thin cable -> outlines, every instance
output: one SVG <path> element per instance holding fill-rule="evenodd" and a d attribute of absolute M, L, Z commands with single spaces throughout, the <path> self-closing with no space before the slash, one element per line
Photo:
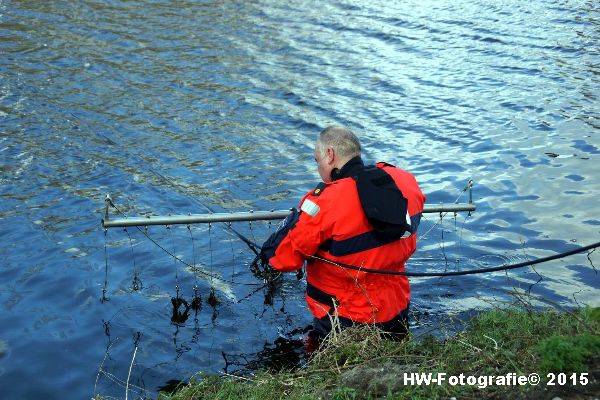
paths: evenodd
<path fill-rule="evenodd" d="M 593 244 L 550 256 L 511 265 L 504 265 L 500 266 L 474 270 L 458 271 L 438 273 L 420 272 L 408 272 L 385 270 L 379 270 L 368 268 L 352 266 L 347 264 L 339 263 L 317 256 L 311 256 L 311 258 L 333 265 L 343 268 L 370 273 L 388 275 L 397 275 L 411 277 L 453 276 L 468 275 L 492 272 L 521 268 L 563 258 L 600 247 L 600 241 Z"/>
<path fill-rule="evenodd" d="M 192 264 L 193 266 L 192 271 L 194 274 L 195 279 L 194 288 L 195 293 L 198 287 L 198 278 L 196 274 L 196 262 L 195 247 L 195 243 L 193 235 L 191 229 L 191 227 L 188 223 L 187 227 L 188 231 L 189 232 L 192 244 Z"/>
<path fill-rule="evenodd" d="M 590 256 L 595 250 L 595 249 L 593 250 L 589 253 L 587 255 L 588 260 L 590 264 L 594 270 L 597 275 L 598 273 L 598 272 L 595 267 L 590 257 Z"/>
<path fill-rule="evenodd" d="M 445 263 L 445 267 L 444 271 L 445 273 L 448 269 L 448 259 L 445 250 L 444 231 L 444 225 L 442 219 L 442 214 L 440 213 L 441 233 L 441 247 L 443 258 Z"/>
<path fill-rule="evenodd" d="M 194 319 L 196 327 L 196 330 L 198 330 L 197 326 L 198 322 L 197 315 L 201 307 L 201 297 L 198 292 L 199 290 L 198 281 L 198 277 L 196 273 L 196 267 L 195 244 L 194 239 L 190 225 L 186 225 L 189 232 L 192 243 L 192 258 L 193 266 L 192 272 L 194 275 L 195 280 L 194 284 L 193 289 L 194 294 L 191 303 L 191 307 L 195 312 L 195 317 Z M 196 337 L 199 333 L 197 332 L 194 336 Z"/>
<path fill-rule="evenodd" d="M 106 228 L 104 231 L 104 244 L 105 266 L 105 278 L 104 285 L 102 290 L 102 294 L 101 303 L 108 301 L 108 298 L 106 297 L 108 282 L 108 265 L 107 244 L 107 234 L 108 230 Z"/>
<path fill-rule="evenodd" d="M 133 262 L 133 275 L 132 290 L 136 291 L 140 289 L 141 289 L 141 281 L 139 278 L 139 272 L 136 265 L 134 249 L 133 248 L 133 242 L 131 236 L 128 231 L 127 228 L 122 229 L 127 233 L 129 240 L 131 252 L 131 254 Z"/>
<path fill-rule="evenodd" d="M 163 181 L 163 182 L 175 187 L 179 187 L 183 189 L 181 193 L 187 197 L 193 202 L 207 210 L 210 213 L 214 213 L 214 210 L 199 200 L 188 193 L 185 187 L 173 181 L 151 167 L 147 166 L 148 170 Z M 230 225 L 223 223 L 225 227 L 235 234 L 240 239 L 257 255 L 259 254 L 260 246 L 258 246 L 236 230 Z M 143 161 L 141 159 L 125 149 L 125 148 L 105 135 L 100 133 L 97 134 L 101 136 L 110 144 L 118 147 L 131 158 L 135 158 L 139 161 Z"/>
<path fill-rule="evenodd" d="M 176 299 L 179 299 L 179 292 L 180 290 L 179 285 L 178 272 L 178 268 L 179 264 L 177 263 L 177 259 L 174 259 L 175 274 L 176 292 Z M 171 240 L 173 248 L 173 253 L 171 254 L 176 254 L 175 241 L 173 235 L 171 231 L 171 227 L 167 224 L 166 228 L 169 234 L 169 237 Z"/>
<path fill-rule="evenodd" d="M 235 253 L 232 240 L 228 240 L 230 246 L 232 258 L 232 272 L 231 276 L 233 281 L 233 278 L 236 274 L 235 265 L 236 267 L 236 262 Z M 231 222 L 229 222 L 228 225 L 231 225 Z"/>
<path fill-rule="evenodd" d="M 186 188 L 181 185 L 174 182 L 170 179 L 166 177 L 159 172 L 148 166 L 149 171 L 150 171 L 160 178 L 165 182 L 173 186 L 183 188 L 183 194 L 195 203 L 206 209 L 210 213 L 215 213 L 215 211 L 206 205 L 196 198 L 188 194 Z M 240 239 L 257 255 L 259 254 L 260 247 L 240 233 L 230 225 L 226 224 L 222 222 L 223 225 L 232 232 Z"/>
<path fill-rule="evenodd" d="M 455 200 L 454 203 L 457 204 L 460 199 L 465 192 L 472 187 L 472 181 L 470 178 L 466 186 L 464 187 Z M 428 230 L 423 234 L 419 235 L 419 238 L 427 237 L 425 236 L 438 225 L 438 221 L 431 226 L 429 230 Z M 448 211 L 443 213 L 442 212 L 438 213 L 440 214 L 440 218 L 439 222 L 442 222 L 444 216 L 445 217 L 448 213 Z M 472 215 L 469 211 L 468 216 Z M 455 215 L 456 217 L 456 213 L 455 211 Z"/>
<path fill-rule="evenodd" d="M 211 223 L 208 223 L 208 227 L 209 245 L 210 265 L 211 276 L 213 272 L 213 258 L 212 237 L 212 233 L 211 229 L 212 227 Z M 214 283 L 211 277 L 211 291 L 214 295 Z"/>
<path fill-rule="evenodd" d="M 175 259 L 193 270 L 205 276 L 222 282 L 231 284 L 235 284 L 235 282 L 224 279 L 219 277 L 219 276 L 195 269 L 195 267 L 191 265 L 168 250 L 160 244 L 147 233 L 138 226 L 135 228 L 141 233 L 164 252 Z M 109 204 L 113 207 L 125 218 L 128 216 L 122 211 L 109 199 Z M 254 286 L 259 285 L 256 283 L 241 283 L 241 285 Z"/>

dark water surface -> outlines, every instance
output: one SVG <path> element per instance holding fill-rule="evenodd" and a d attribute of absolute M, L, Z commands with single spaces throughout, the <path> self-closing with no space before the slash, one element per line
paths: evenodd
<path fill-rule="evenodd" d="M 0 392 L 7 398 L 88 398 L 97 392 L 114 398 L 155 397 L 157 388 L 197 373 L 230 372 L 270 361 L 279 337 L 295 338 L 310 319 L 303 301 L 304 282 L 286 274 L 271 296 L 248 270 L 253 253 L 223 225 L 147 229 L 160 248 L 135 229 L 103 231 L 99 225 L 106 192 L 126 215 L 239 211 L 289 208 L 318 181 L 311 146 L 319 130 L 332 123 L 350 126 L 362 137 L 368 161 L 386 160 L 415 173 L 430 203 L 454 202 L 470 177 L 475 181 L 476 214 L 427 218 L 421 226 L 421 246 L 407 269 L 415 271 L 440 271 L 492 266 L 546 256 L 600 239 L 600 98 L 600 11 L 596 1 L 487 2 L 483 1 L 299 1 L 289 5 L 274 1 L 0 1 Z M 413 329 L 427 328 L 446 317 L 514 301 L 517 292 L 537 304 L 600 305 L 597 251 L 512 272 L 449 278 L 413 279 Z M 171 298 L 178 295 L 190 303 L 195 293 L 202 297 L 202 309 L 173 323 Z M 239 223 L 233 228 L 259 242 L 274 229 L 275 223 Z M 193 268 L 173 259 L 165 251 L 177 255 Z M 212 290 L 219 304 L 208 301 Z"/>

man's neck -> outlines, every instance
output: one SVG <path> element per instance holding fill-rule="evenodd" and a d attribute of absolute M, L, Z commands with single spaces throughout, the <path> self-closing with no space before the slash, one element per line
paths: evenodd
<path fill-rule="evenodd" d="M 335 169 L 332 173 L 332 179 L 333 181 L 344 178 L 354 176 L 364 169 L 364 165 L 363 161 L 360 156 L 356 156 L 348 161 L 339 169 Z"/>

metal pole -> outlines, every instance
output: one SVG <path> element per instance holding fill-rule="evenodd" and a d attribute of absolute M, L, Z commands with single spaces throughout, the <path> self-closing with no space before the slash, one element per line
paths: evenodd
<path fill-rule="evenodd" d="M 423 213 L 437 213 L 454 212 L 467 211 L 471 212 L 476 210 L 476 206 L 474 203 L 470 203 L 466 204 L 466 203 L 459 204 L 451 203 L 453 204 L 448 204 L 430 205 L 432 206 L 425 205 L 424 208 Z"/>
<path fill-rule="evenodd" d="M 283 219 L 290 214 L 291 210 L 278 210 L 276 211 L 259 211 L 224 213 L 200 214 L 181 215 L 122 218 L 109 219 L 107 211 L 102 221 L 102 227 L 106 228 L 139 226 L 158 225 L 166 225 L 206 223 L 269 220 Z M 438 204 L 440 205 L 425 206 L 423 213 L 437 213 L 467 211 L 474 211 L 476 208 L 475 204 Z"/>
<path fill-rule="evenodd" d="M 159 225 L 193 224 L 198 223 L 233 222 L 242 221 L 271 220 L 279 219 L 283 219 L 290 214 L 291 210 L 280 210 L 278 211 L 267 211 L 224 213 L 200 214 L 161 216 L 135 217 L 129 218 L 103 219 L 102 224 L 103 228 L 136 226 Z"/>

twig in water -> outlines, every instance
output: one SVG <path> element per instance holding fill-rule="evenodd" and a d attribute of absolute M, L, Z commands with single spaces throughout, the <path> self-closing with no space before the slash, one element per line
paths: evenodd
<path fill-rule="evenodd" d="M 129 399 L 128 398 L 128 391 L 130 378 L 132 369 L 136 355 L 138 347 L 138 343 L 141 336 L 140 332 L 137 332 L 137 334 L 134 340 L 135 346 L 134 352 L 132 358 L 130 365 L 127 379 L 126 384 L 126 393 L 125 400 Z"/>
<path fill-rule="evenodd" d="M 114 342 L 112 343 L 110 343 L 105 353 L 104 359 L 103 360 L 100 365 L 98 373 L 96 379 L 94 387 L 93 397 L 95 398 L 97 394 L 96 392 L 100 374 L 103 372 L 103 366 L 107 358 L 108 358 L 109 352 Z"/>
<path fill-rule="evenodd" d="M 590 252 L 587 253 L 587 258 L 590 264 L 594 270 L 597 276 L 598 272 L 595 267 L 590 257 L 590 255 L 597 249 L 593 248 Z"/>
<path fill-rule="evenodd" d="M 130 366 L 127 380 L 126 385 L 126 393 L 125 400 L 129 399 L 128 398 L 128 390 L 131 372 L 132 370 L 132 368 L 136 354 L 137 350 L 137 345 L 136 347 L 133 354 L 132 360 Z"/>

